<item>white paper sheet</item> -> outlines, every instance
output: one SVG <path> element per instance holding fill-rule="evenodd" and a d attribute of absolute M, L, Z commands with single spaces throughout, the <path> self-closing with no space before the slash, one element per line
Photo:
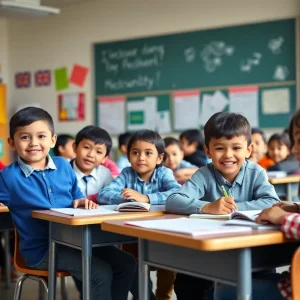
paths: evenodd
<path fill-rule="evenodd" d="M 75 216 L 87 216 L 102 215 L 106 215 L 120 213 L 116 211 L 115 210 L 115 205 L 113 210 L 111 206 L 110 210 L 109 208 L 100 207 L 96 209 L 90 209 L 90 210 L 82 208 L 51 208 L 51 210 L 57 212 L 68 215 Z"/>
<path fill-rule="evenodd" d="M 278 89 L 274 89 L 264 90 L 262 93 L 262 113 L 267 115 L 268 114 L 277 114 L 290 113 L 290 93 L 288 88 L 276 88 Z"/>
<path fill-rule="evenodd" d="M 156 122 L 155 120 L 156 127 L 156 131 L 159 133 L 170 133 L 171 131 L 171 127 L 170 112 L 168 111 L 158 111 L 160 112 L 156 112 Z"/>

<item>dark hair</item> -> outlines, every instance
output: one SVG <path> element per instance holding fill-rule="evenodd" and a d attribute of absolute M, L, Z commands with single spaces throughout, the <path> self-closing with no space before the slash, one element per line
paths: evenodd
<path fill-rule="evenodd" d="M 14 135 L 17 130 L 18 127 L 23 127 L 32 124 L 33 122 L 40 121 L 46 121 L 48 124 L 49 130 L 50 130 L 53 137 L 54 133 L 54 125 L 53 120 L 50 114 L 46 111 L 40 108 L 36 107 L 27 107 L 20 110 L 14 114 L 10 120 L 9 124 L 10 136 L 13 140 Z"/>
<path fill-rule="evenodd" d="M 283 132 L 284 133 L 276 133 L 271 136 L 268 141 L 268 147 L 272 141 L 276 141 L 280 144 L 282 145 L 282 144 L 286 145 L 288 149 L 291 149 L 291 142 L 289 138 L 288 134 Z"/>
<path fill-rule="evenodd" d="M 197 149 L 199 150 L 203 150 L 204 140 L 203 136 L 200 130 L 198 129 L 191 129 L 185 131 L 180 134 L 180 139 L 181 141 L 184 137 L 188 142 L 190 144 L 191 144 L 195 142 L 197 143 Z"/>
<path fill-rule="evenodd" d="M 251 142 L 251 128 L 249 123 L 247 119 L 243 115 L 235 113 L 225 112 L 218 112 L 211 116 L 210 118 L 204 126 L 205 144 L 208 148 L 211 138 L 215 138 L 218 139 L 222 137 L 227 137 L 225 138 L 230 139 L 235 136 L 246 136 L 248 147 Z"/>
<path fill-rule="evenodd" d="M 59 149 L 60 146 L 64 147 L 70 140 L 74 140 L 74 137 L 68 134 L 60 134 L 57 136 L 57 140 L 54 149 L 53 147 L 53 151 L 56 156 L 60 156 L 61 155 Z"/>
<path fill-rule="evenodd" d="M 251 135 L 256 134 L 260 134 L 265 144 L 267 144 L 267 139 L 265 134 L 264 131 L 258 128 L 252 128 L 251 131 Z"/>
<path fill-rule="evenodd" d="M 177 145 L 182 151 L 182 146 L 180 141 L 177 139 L 173 137 L 166 137 L 165 139 L 164 137 L 165 148 L 169 147 L 171 145 Z"/>
<path fill-rule="evenodd" d="M 159 155 L 164 153 L 164 160 L 165 158 L 165 145 L 164 141 L 158 133 L 154 131 L 150 130 L 139 130 L 133 134 L 128 143 L 127 149 L 127 153 L 128 159 L 133 144 L 137 141 L 144 141 L 155 145 Z"/>
<path fill-rule="evenodd" d="M 295 126 L 299 128 L 300 128 L 300 110 L 299 110 L 295 112 L 291 120 L 289 125 L 289 129 L 288 130 L 291 143 L 291 147 L 292 146 L 294 145 L 293 132 L 293 127 Z"/>
<path fill-rule="evenodd" d="M 106 154 L 106 156 L 108 156 L 112 147 L 112 140 L 110 136 L 107 131 L 99 127 L 92 125 L 85 127 L 78 132 L 76 136 L 75 141 L 76 146 L 78 146 L 80 142 L 84 139 L 88 139 L 92 141 L 96 144 L 105 144 L 107 149 Z"/>
<path fill-rule="evenodd" d="M 118 144 L 120 149 L 122 145 L 126 145 L 127 146 L 130 139 L 132 135 L 133 134 L 129 132 L 125 132 L 125 133 L 120 134 L 118 138 Z"/>

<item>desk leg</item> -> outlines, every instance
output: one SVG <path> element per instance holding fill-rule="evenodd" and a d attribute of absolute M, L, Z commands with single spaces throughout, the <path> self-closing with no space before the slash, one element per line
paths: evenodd
<path fill-rule="evenodd" d="M 10 252 L 10 240 L 9 236 L 10 232 L 9 230 L 5 230 L 4 232 L 5 250 L 5 263 L 6 281 L 6 287 L 8 290 L 11 286 L 11 269 Z"/>
<path fill-rule="evenodd" d="M 138 256 L 139 268 L 139 299 L 148 300 L 149 300 L 149 290 L 148 286 L 149 278 L 149 269 L 148 265 L 144 263 L 146 257 L 147 249 L 147 245 L 145 240 L 139 239 L 138 243 L 139 247 L 139 252 L 138 250 L 139 258 Z"/>
<path fill-rule="evenodd" d="M 87 225 L 88 226 L 83 226 L 82 230 L 83 230 L 82 252 L 82 260 L 83 280 L 83 300 L 89 300 L 91 297 L 91 264 L 92 248 L 91 231 L 89 226 Z"/>
<path fill-rule="evenodd" d="M 293 200 L 292 197 L 292 183 L 287 183 L 287 199 L 288 201 L 292 201 Z"/>
<path fill-rule="evenodd" d="M 252 283 L 251 260 L 251 250 L 248 248 L 243 249 L 239 250 L 238 257 L 238 269 L 237 290 L 237 299 L 240 300 L 250 300 L 251 298 Z"/>
<path fill-rule="evenodd" d="M 55 249 L 56 245 L 54 241 L 52 241 L 51 236 L 51 228 L 52 224 L 50 221 L 49 226 L 49 251 L 48 278 L 48 300 L 55 300 L 56 294 L 56 268 L 55 253 Z"/>

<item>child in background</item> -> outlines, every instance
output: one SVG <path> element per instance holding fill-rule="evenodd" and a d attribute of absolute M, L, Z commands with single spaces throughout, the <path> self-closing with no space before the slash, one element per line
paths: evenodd
<path fill-rule="evenodd" d="M 259 165 L 265 169 L 266 169 L 274 164 L 274 161 L 266 154 L 267 150 L 267 141 L 266 137 L 264 133 L 261 129 L 257 128 L 252 128 L 251 133 L 252 146 L 252 150 L 251 155 L 249 159 L 254 162 L 259 164 Z"/>
<path fill-rule="evenodd" d="M 126 167 L 116 179 L 110 184 L 102 189 L 99 195 L 99 203 L 104 204 L 118 204 L 127 201 L 133 201 L 150 203 L 152 205 L 159 205 L 164 204 L 169 195 L 181 187 L 174 178 L 172 171 L 162 165 L 165 153 L 165 147 L 164 142 L 158 133 L 150 130 L 140 130 L 132 135 L 128 143 L 127 154 L 131 167 Z M 175 276 L 175 272 L 164 270 L 159 270 L 158 289 L 156 294 L 158 299 L 170 299 L 173 288 L 173 283 Z M 137 276 L 136 272 L 136 278 L 133 283 L 131 291 L 135 299 L 138 299 Z M 151 299 L 156 299 L 152 293 L 150 295 Z"/>
<path fill-rule="evenodd" d="M 85 199 L 77 184 L 77 179 L 70 165 L 63 157 L 50 157 L 49 150 L 54 147 L 56 139 L 52 117 L 44 109 L 33 107 L 27 107 L 14 114 L 9 123 L 10 135 L 8 142 L 12 150 L 18 153 L 18 160 L 0 172 L 0 198 L 2 203 L 8 206 L 14 223 L 20 237 L 20 251 L 27 266 L 42 270 L 48 270 L 48 260 L 49 238 L 48 222 L 31 217 L 31 211 L 36 210 L 47 210 L 51 208 L 75 207 L 84 207 L 88 209 L 96 208 L 97 204 Z M 91 260 L 91 272 L 92 284 L 91 299 L 127 300 L 128 292 L 135 269 L 135 262 L 133 257 L 113 246 L 94 248 Z M 56 266 L 58 270 L 66 271 L 78 279 L 82 280 L 81 250 L 72 249 L 63 245 L 56 245 Z"/>
<path fill-rule="evenodd" d="M 73 147 L 74 153 L 76 154 L 76 158 L 71 163 L 76 175 L 78 181 L 78 185 L 85 197 L 97 203 L 97 197 L 102 188 L 110 183 L 114 179 L 108 169 L 100 164 L 106 159 L 110 152 L 112 145 L 112 140 L 108 133 L 103 129 L 93 125 L 85 127 L 77 133 Z"/>
<path fill-rule="evenodd" d="M 73 150 L 74 137 L 70 135 L 66 134 L 61 134 L 57 136 L 57 140 L 53 150 L 55 156 L 61 156 L 65 158 L 69 161 L 75 158 L 76 155 L 75 154 Z"/>
<path fill-rule="evenodd" d="M 196 129 L 190 129 L 192 130 L 187 130 L 181 133 L 180 138 L 180 140 L 184 154 L 184 160 L 187 161 L 196 166 L 199 167 L 205 166 L 207 162 L 207 157 L 203 149 L 204 141 L 203 136 L 200 130 Z"/>
<path fill-rule="evenodd" d="M 181 188 L 180 190 L 170 195 L 166 202 L 166 211 L 170 213 L 181 214 L 198 214 L 202 213 L 213 214 L 228 214 L 235 210 L 254 210 L 266 208 L 279 201 L 273 186 L 269 183 L 265 170 L 258 165 L 246 159 L 250 156 L 252 147 L 251 142 L 251 129 L 248 120 L 243 116 L 239 114 L 224 112 L 215 113 L 204 126 L 205 140 L 205 144 L 204 148 L 208 157 L 212 159 L 212 163 L 199 169 Z M 209 281 L 192 277 L 184 274 L 177 274 L 174 286 L 174 289 L 178 300 L 185 299 L 193 299 L 194 295 L 198 295 L 200 299 L 205 299 L 206 289 L 213 285 Z M 231 197 L 224 197 L 222 187 L 225 187 Z"/>
<path fill-rule="evenodd" d="M 300 172 L 298 163 L 294 155 L 290 152 L 291 146 L 291 142 L 289 138 L 288 134 L 283 132 L 284 133 L 277 133 L 271 136 L 268 142 L 268 153 L 269 157 L 273 160 L 275 164 L 267 169 L 269 171 L 283 171 L 289 174 L 294 174 Z"/>
<path fill-rule="evenodd" d="M 117 165 L 120 171 L 120 172 L 125 168 L 130 166 L 130 164 L 127 155 L 127 147 L 130 137 L 131 139 L 132 133 L 126 132 L 124 133 L 119 135 L 118 140 L 119 145 L 119 149 L 121 153 L 121 155 L 117 161 Z"/>
<path fill-rule="evenodd" d="M 164 137 L 166 156 L 165 163 L 164 163 L 166 167 L 170 168 L 173 172 L 176 180 L 180 182 L 183 182 L 190 178 L 198 169 L 199 168 L 195 166 L 188 162 L 184 160 L 183 161 L 184 154 L 181 145 L 180 141 L 172 137 L 166 137 L 165 139 Z"/>

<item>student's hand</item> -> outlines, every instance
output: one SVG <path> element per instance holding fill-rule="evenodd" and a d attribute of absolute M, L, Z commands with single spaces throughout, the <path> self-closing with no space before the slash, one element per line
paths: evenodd
<path fill-rule="evenodd" d="M 281 208 L 277 206 L 273 206 L 275 207 L 268 208 L 263 210 L 256 219 L 255 221 L 258 223 L 262 224 L 267 222 L 278 225 L 281 225 L 285 217 L 288 213 Z"/>
<path fill-rule="evenodd" d="M 185 181 L 189 179 L 198 169 L 199 168 L 185 168 L 178 170 L 175 173 L 174 171 L 174 176 L 177 181 Z"/>
<path fill-rule="evenodd" d="M 86 209 L 95 209 L 99 207 L 100 206 L 96 203 L 92 201 L 85 198 L 80 198 L 82 199 L 77 199 L 73 201 L 73 207 L 75 208 L 80 207 L 84 207 Z"/>
<path fill-rule="evenodd" d="M 202 209 L 202 213 L 211 214 L 229 214 L 233 211 L 239 210 L 238 209 L 233 197 L 222 197 L 217 200 L 213 202 L 206 204 Z"/>
<path fill-rule="evenodd" d="M 280 207 L 288 205 L 292 205 L 295 204 L 291 201 L 281 201 L 273 205 L 273 207 Z"/>
<path fill-rule="evenodd" d="M 126 188 L 122 190 L 121 194 L 124 198 L 126 200 L 134 200 L 138 202 L 149 203 L 149 199 L 147 195 L 144 195 L 134 190 L 127 188 Z"/>

